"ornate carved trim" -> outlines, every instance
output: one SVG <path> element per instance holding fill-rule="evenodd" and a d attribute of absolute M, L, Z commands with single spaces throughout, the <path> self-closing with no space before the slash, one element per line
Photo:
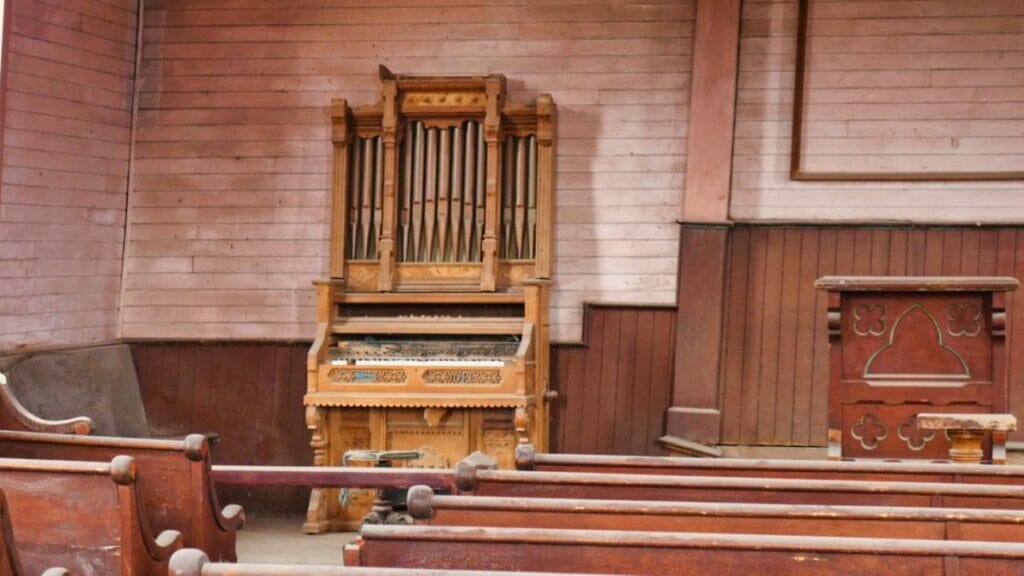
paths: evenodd
<path fill-rule="evenodd" d="M 422 375 L 423 381 L 428 384 L 500 384 L 502 381 L 501 372 L 497 370 L 466 370 L 444 369 L 430 369 L 424 371 Z"/>
<path fill-rule="evenodd" d="M 328 374 L 328 380 L 332 383 L 370 383 L 401 384 L 407 382 L 407 375 L 404 370 L 384 369 L 374 369 L 362 368 L 356 369 L 334 368 Z"/>

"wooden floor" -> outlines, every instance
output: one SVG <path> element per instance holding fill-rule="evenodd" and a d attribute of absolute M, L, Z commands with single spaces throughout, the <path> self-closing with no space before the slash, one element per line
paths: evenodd
<path fill-rule="evenodd" d="M 342 547 L 356 538 L 356 533 L 332 533 L 320 535 L 307 535 L 302 533 L 301 526 L 304 518 L 259 517 L 248 521 L 245 527 L 238 532 L 237 548 L 239 561 L 253 563 L 326 564 L 342 564 Z"/>

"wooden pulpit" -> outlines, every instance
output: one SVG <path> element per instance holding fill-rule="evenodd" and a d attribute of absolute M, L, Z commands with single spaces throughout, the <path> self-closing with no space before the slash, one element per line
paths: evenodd
<path fill-rule="evenodd" d="M 914 417 L 920 413 L 988 414 L 1008 411 L 1004 341 L 1007 329 L 1005 293 L 1017 289 L 1017 279 L 1006 277 L 822 277 L 815 285 L 828 293 L 828 333 L 830 348 L 828 458 L 947 459 L 951 441 L 943 431 L 918 428 Z M 1005 434 L 995 434 L 985 444 L 986 459 L 991 459 L 992 443 L 1005 443 Z"/>

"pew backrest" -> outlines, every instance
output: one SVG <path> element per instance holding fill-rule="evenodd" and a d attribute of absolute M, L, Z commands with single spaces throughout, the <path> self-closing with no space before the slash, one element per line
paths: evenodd
<path fill-rule="evenodd" d="M 563 498 L 530 498 L 440 495 L 424 485 L 409 489 L 407 500 L 408 511 L 417 523 L 435 526 L 467 526 L 574 529 L 802 535 L 809 536 L 824 535 L 857 537 L 968 540 L 1024 543 L 1024 510 L 943 509 L 926 507 L 845 506 L 605 500 L 594 500 Z"/>
<path fill-rule="evenodd" d="M 10 511 L 4 493 L 0 490 L 0 576 L 27 576 L 32 573 L 25 571 L 20 560 L 11 524 Z M 43 572 L 41 576 L 67 576 L 68 571 L 60 567 L 50 567 Z"/>
<path fill-rule="evenodd" d="M 989 465 L 918 461 L 847 461 L 727 458 L 714 459 L 681 457 L 566 454 L 537 453 L 531 444 L 522 444 L 516 448 L 516 468 L 526 471 L 644 474 L 702 476 L 731 476 L 777 478 L 854 480 L 899 480 L 925 482 L 1012 484 L 1024 486 L 1024 466 L 1018 465 L 993 466 Z"/>
<path fill-rule="evenodd" d="M 493 469 L 485 462 L 467 458 L 456 465 L 456 485 L 459 490 L 487 496 L 501 496 L 629 500 L 689 501 L 878 506 L 925 506 L 951 508 L 1024 509 L 1024 486 L 985 484 L 850 480 L 814 480 L 779 478 L 719 477 L 596 473 L 538 472 Z"/>
<path fill-rule="evenodd" d="M 18 553 L 25 569 L 30 573 L 38 573 L 56 564 L 64 566 L 76 574 L 129 574 L 134 575 L 165 574 L 170 554 L 181 546 L 181 536 L 177 531 L 165 530 L 154 538 L 137 493 L 135 462 L 128 456 L 118 456 L 108 463 L 0 458 L 0 489 L 6 494 L 11 513 L 10 517 Z"/>
<path fill-rule="evenodd" d="M 404 568 L 369 568 L 329 565 L 246 564 L 240 563 L 212 563 L 206 554 L 197 549 L 184 549 L 177 552 L 171 558 L 169 572 L 170 576 L 511 576 L 504 572 L 476 570 L 447 570 Z M 543 572 L 521 572 L 516 576 L 553 576 L 554 573 Z"/>
<path fill-rule="evenodd" d="M 567 573 L 586 572 L 662 576 L 669 574 L 712 574 L 723 576 L 746 576 L 752 574 L 784 574 L 788 576 L 906 576 L 926 574 L 948 576 L 987 576 L 993 574 L 1020 574 L 1024 568 L 1024 545 L 1006 543 L 734 534 L 708 534 L 590 530 L 364 525 L 359 539 L 345 548 L 345 565 L 518 571 L 544 569 Z"/>
<path fill-rule="evenodd" d="M 145 439 L 93 436 L 77 436 L 0 430 L 0 457 L 88 461 L 109 461 L 117 455 L 130 455 L 140 471 L 137 482 L 140 496 L 151 526 L 156 531 L 173 529 L 181 531 L 185 545 L 201 548 L 218 561 L 236 561 L 236 531 L 244 522 L 244 512 L 234 504 L 221 509 L 211 476 L 209 441 L 201 434 L 190 435 L 183 440 Z"/>

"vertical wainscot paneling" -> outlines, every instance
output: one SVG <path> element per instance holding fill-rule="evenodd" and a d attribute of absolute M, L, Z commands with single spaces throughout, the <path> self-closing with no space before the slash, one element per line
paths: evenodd
<path fill-rule="evenodd" d="M 234 343 L 212 344 L 184 342 L 180 343 L 134 343 L 132 349 L 142 397 L 152 433 L 162 436 L 178 436 L 195 432 L 217 432 L 221 438 L 213 450 L 214 463 L 266 465 L 309 465 L 312 460 L 302 401 L 306 386 L 305 361 L 309 343 Z M 222 503 L 239 503 L 251 514 L 301 514 L 308 502 L 309 489 L 287 488 L 221 488 Z"/>
<path fill-rule="evenodd" d="M 1012 228 L 809 226 L 769 226 L 738 225 L 732 233 L 727 288 L 724 339 L 725 347 L 720 398 L 724 444 L 817 446 L 825 444 L 828 388 L 828 364 L 824 294 L 814 289 L 814 279 L 826 275 L 1002 275 L 1024 278 L 1024 259 L 1017 256 L 1024 248 L 1024 229 Z M 1007 307 L 1010 314 L 1009 355 L 1009 406 L 1019 418 L 1024 418 L 1024 374 L 1018 369 L 1024 362 L 1024 306 L 1018 305 L 1024 295 L 1010 293 Z"/>
<path fill-rule="evenodd" d="M 555 344 L 552 350 L 551 388 L 559 393 L 552 406 L 551 448 L 553 452 L 621 454 L 662 454 L 662 449 L 657 440 L 663 433 L 664 415 L 670 403 L 672 387 L 675 309 L 668 307 L 627 307 L 590 305 L 585 308 L 584 341 L 579 344 Z"/>

